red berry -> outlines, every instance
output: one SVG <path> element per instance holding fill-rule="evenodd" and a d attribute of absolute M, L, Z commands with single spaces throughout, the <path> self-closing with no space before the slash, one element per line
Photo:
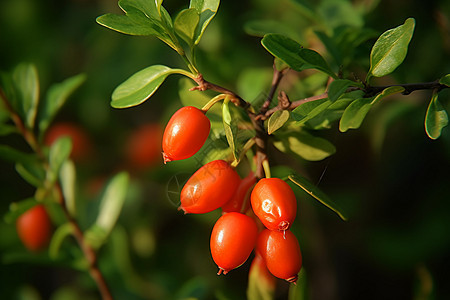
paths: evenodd
<path fill-rule="evenodd" d="M 300 247 L 297 239 L 293 233 L 289 230 L 283 231 L 274 231 L 266 229 L 259 234 L 257 241 L 257 253 L 263 258 L 270 273 L 279 278 L 295 283 L 298 278 L 298 274 L 302 266 L 302 257 Z"/>
<path fill-rule="evenodd" d="M 222 206 L 222 213 L 235 212 L 240 212 L 245 213 L 248 209 L 250 205 L 250 200 L 249 202 L 251 188 L 253 187 L 256 182 L 256 177 L 252 171 L 248 176 L 241 180 L 239 185 L 236 191 L 233 196 L 226 204 Z"/>
<path fill-rule="evenodd" d="M 38 251 L 47 246 L 51 236 L 51 223 L 48 215 L 43 205 L 36 205 L 17 218 L 16 223 L 16 227 L 19 237 L 26 248 L 32 251 Z"/>
<path fill-rule="evenodd" d="M 161 142 L 162 130 L 158 124 L 155 123 L 143 124 L 130 134 L 125 144 L 126 148 L 125 147 L 127 161 L 130 167 L 134 169 L 142 169 L 147 168 L 160 160 L 161 146 Z"/>
<path fill-rule="evenodd" d="M 71 158 L 75 161 L 79 162 L 87 159 L 92 151 L 92 144 L 90 139 L 88 135 L 81 127 L 76 124 L 71 123 L 67 122 L 60 122 L 62 123 L 57 123 L 51 126 L 46 133 L 44 141 L 46 145 L 50 146 L 59 138 L 66 136 L 71 138 L 72 142 Z"/>
<path fill-rule="evenodd" d="M 208 137 L 211 125 L 209 120 L 203 111 L 197 108 L 191 106 L 187 106 L 180 109 L 172 116 L 167 125 L 164 132 L 162 145 L 164 162 L 189 158 L 199 151 Z"/>
<path fill-rule="evenodd" d="M 271 230 L 286 230 L 290 228 L 296 216 L 297 206 L 295 195 L 290 186 L 284 181 L 278 178 L 263 178 L 257 183 L 252 192 L 251 197 L 251 204 L 255 213 L 264 225 Z"/>
<path fill-rule="evenodd" d="M 222 273 L 226 274 L 230 271 L 242 265 L 247 259 L 255 246 L 258 234 L 258 230 L 255 221 L 251 218 L 243 214 L 235 212 L 230 212 L 220 217 L 214 226 L 211 236 L 210 245 L 211 252 L 214 262 L 218 265 L 219 269 L 218 276 Z"/>
<path fill-rule="evenodd" d="M 228 163 L 222 160 L 215 160 L 204 165 L 191 176 L 182 189 L 180 197 L 181 205 L 178 209 L 182 209 L 186 213 L 206 213 L 214 210 L 222 206 L 231 199 L 239 184 L 240 179 L 238 174 L 236 172 Z"/>

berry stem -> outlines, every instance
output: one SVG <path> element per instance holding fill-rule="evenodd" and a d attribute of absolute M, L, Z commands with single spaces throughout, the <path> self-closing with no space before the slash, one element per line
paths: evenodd
<path fill-rule="evenodd" d="M 220 94 L 214 97 L 209 101 L 205 104 L 201 110 L 205 112 L 206 113 L 213 105 L 226 98 L 228 96 L 225 94 Z"/>

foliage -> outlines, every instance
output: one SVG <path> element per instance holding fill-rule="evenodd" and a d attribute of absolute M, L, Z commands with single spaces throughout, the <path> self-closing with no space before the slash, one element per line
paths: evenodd
<path fill-rule="evenodd" d="M 364 285 L 351 266 L 355 261 L 373 271 L 367 281 L 385 283 L 403 271 L 416 277 L 415 295 L 446 295 L 445 287 L 435 292 L 433 282 L 440 283 L 442 268 L 434 263 L 445 256 L 448 240 L 443 230 L 448 224 L 444 199 L 449 192 L 446 183 L 448 168 L 448 90 L 449 85 L 447 37 L 432 34 L 434 26 L 443 26 L 424 22 L 423 10 L 410 10 L 411 16 L 393 8 L 387 10 L 383 1 L 291 0 L 279 1 L 259 0 L 237 7 L 219 0 L 166 1 L 120 0 L 116 12 L 97 16 L 97 23 L 125 35 L 113 34 L 91 24 L 96 15 L 115 9 L 107 4 L 98 11 L 90 6 L 89 22 L 79 26 L 80 4 L 62 4 L 71 18 L 44 19 L 42 11 L 29 13 L 43 19 L 36 33 L 55 34 L 55 44 L 71 44 L 67 37 L 57 36 L 52 29 L 60 21 L 86 52 L 83 64 L 67 58 L 72 52 L 59 56 L 60 64 L 42 49 L 33 55 L 23 56 L 26 46 L 18 44 L 16 54 L 2 48 L 6 68 L 2 68 L 0 87 L 0 158 L 6 162 L 2 166 L 2 192 L 5 234 L 0 244 L 2 251 L 2 276 L 17 266 L 26 268 L 31 264 L 57 266 L 81 271 L 69 285 L 51 284 L 48 289 L 32 288 L 20 279 L 10 278 L 13 287 L 5 297 L 40 294 L 51 299 L 98 297 L 98 292 L 88 274 L 100 270 L 115 297 L 127 299 L 210 299 L 232 299 L 244 297 L 246 287 L 242 282 L 249 278 L 247 297 L 273 299 L 275 290 L 258 282 L 262 270 L 248 273 L 248 263 L 223 278 L 215 278 L 206 240 L 218 212 L 182 218 L 176 214 L 177 196 L 190 173 L 212 159 L 225 159 L 233 163 L 241 175 L 251 170 L 283 179 L 292 185 L 299 203 L 299 216 L 292 230 L 299 238 L 307 268 L 301 269 L 299 285 L 277 287 L 291 299 L 327 299 L 316 286 L 339 284 L 338 290 L 331 291 L 346 299 L 355 298 Z M 185 161 L 149 166 L 144 173 L 125 164 L 123 146 L 125 139 L 144 120 L 164 124 L 179 105 L 206 108 L 212 126 L 210 137 L 198 154 Z M 45 203 L 56 229 L 47 251 L 35 254 L 26 253 L 15 235 L 13 225 L 18 216 L 38 203 Z M 46 132 L 56 122 L 67 118 L 86 124 L 97 148 L 90 161 L 76 162 L 70 156 L 73 140 L 62 138 L 50 146 L 45 143 Z M 31 18 L 15 4 L 4 3 L 16 20 L 5 18 L 0 25 L 24 23 L 26 28 L 33 28 Z M 319 260 L 333 273 L 331 283 L 317 281 L 323 273 L 317 267 Z M 446 21 L 448 4 L 438 1 L 435 14 Z M 409 297 L 413 292 L 393 288 L 392 295 L 399 298 Z M 13 40 L 17 25 L 2 39 Z M 37 9 L 33 1 L 23 0 L 22 5 Z M 68 78 L 50 86 L 50 78 Z M 260 139 L 267 145 L 263 154 L 258 147 Z M 128 110 L 110 110 L 106 104 L 111 94 L 111 107 Z M 349 284 L 344 276 L 353 277 L 355 284 Z M 30 48 L 37 41 L 29 36 Z M 253 37 L 241 38 L 244 31 Z M 262 166 L 267 157 L 270 164 Z M 341 261 L 329 263 L 335 257 Z"/>

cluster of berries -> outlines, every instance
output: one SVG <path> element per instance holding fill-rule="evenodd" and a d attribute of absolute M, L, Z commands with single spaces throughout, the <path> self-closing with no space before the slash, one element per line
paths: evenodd
<path fill-rule="evenodd" d="M 179 209 L 187 213 L 208 213 L 221 207 L 223 215 L 216 221 L 211 234 L 210 245 L 212 257 L 219 268 L 218 274 L 226 273 L 242 265 L 255 248 L 255 260 L 263 261 L 270 273 L 279 278 L 296 283 L 302 264 L 302 257 L 298 241 L 294 234 L 289 230 L 296 216 L 297 206 L 295 194 L 286 182 L 278 178 L 262 178 L 256 184 L 256 176 L 252 173 L 242 179 L 228 162 L 221 160 L 214 160 L 204 165 L 199 169 L 188 179 L 181 192 Z M 187 106 L 178 110 L 170 119 L 165 129 L 162 142 L 164 162 L 185 159 L 190 157 L 199 151 L 208 137 L 210 130 L 210 122 L 204 111 L 191 106 Z"/>

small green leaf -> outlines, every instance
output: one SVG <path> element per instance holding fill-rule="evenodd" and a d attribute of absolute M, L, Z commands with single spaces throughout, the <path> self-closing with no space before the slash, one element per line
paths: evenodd
<path fill-rule="evenodd" d="M 438 93 L 434 91 L 426 113 L 425 122 L 425 127 L 427 135 L 432 139 L 436 139 L 440 137 L 443 128 L 448 125 L 448 115 L 446 111 L 438 99 Z"/>
<path fill-rule="evenodd" d="M 121 172 L 114 176 L 109 182 L 101 199 L 100 210 L 95 223 L 88 231 L 87 235 L 96 236 L 96 240 L 88 239 L 95 247 L 99 247 L 103 244 L 115 225 L 119 216 L 126 198 L 129 181 L 129 175 L 125 172 Z"/>
<path fill-rule="evenodd" d="M 159 87 L 163 83 L 167 76 L 173 73 L 171 68 L 161 65 L 153 65 L 142 70 L 134 74 L 114 90 L 112 96 L 111 106 L 115 108 L 125 108 L 139 105 L 149 98 Z"/>
<path fill-rule="evenodd" d="M 337 100 L 341 95 L 345 93 L 348 87 L 353 86 L 360 86 L 362 85 L 358 83 L 350 80 L 342 79 L 337 79 L 330 83 L 328 90 L 328 97 L 331 102 L 333 102 Z"/>
<path fill-rule="evenodd" d="M 270 135 L 280 128 L 288 121 L 290 116 L 290 112 L 287 110 L 280 110 L 278 111 L 277 111 L 271 115 L 268 121 L 268 134 Z"/>
<path fill-rule="evenodd" d="M 330 156 L 336 152 L 335 146 L 325 139 L 318 137 L 312 135 L 306 131 L 302 130 L 302 131 L 294 133 L 295 134 L 287 137 L 283 137 L 280 141 L 275 141 L 274 146 L 279 150 L 285 153 L 289 153 L 297 155 L 308 161 L 319 161 L 324 159 Z"/>
<path fill-rule="evenodd" d="M 333 201 L 322 191 L 318 187 L 314 185 L 307 179 L 297 174 L 289 175 L 289 178 L 293 183 L 297 185 L 301 188 L 307 193 L 324 205 L 339 215 L 340 218 L 345 221 L 348 220 L 346 216 L 338 205 L 338 204 Z"/>
<path fill-rule="evenodd" d="M 247 300 L 273 300 L 275 293 L 276 280 L 269 272 L 263 260 L 260 256 L 255 256 L 251 264 L 248 276 L 248 284 L 246 293 L 247 297 Z"/>
<path fill-rule="evenodd" d="M 292 284 L 289 286 L 288 299 L 289 300 L 305 300 L 307 299 L 308 291 L 307 278 L 305 268 L 303 267 L 300 271 L 298 275 L 298 279 L 296 283 L 297 284 Z"/>
<path fill-rule="evenodd" d="M 340 123 L 339 128 L 341 132 L 345 132 L 349 129 L 356 129 L 360 127 L 364 119 L 371 108 L 375 103 L 388 96 L 397 93 L 403 92 L 404 88 L 400 86 L 392 86 L 385 89 L 380 93 L 374 97 L 368 98 L 361 98 L 354 101 L 346 108 L 342 116 Z"/>
<path fill-rule="evenodd" d="M 4 218 L 5 222 L 9 224 L 13 224 L 19 216 L 20 216 L 28 210 L 37 205 L 37 201 L 33 198 L 28 198 L 26 199 L 18 202 L 14 202 L 10 204 L 10 208 L 8 212 L 5 214 Z"/>
<path fill-rule="evenodd" d="M 225 100 L 222 105 L 222 109 L 223 125 L 228 143 L 235 159 L 238 160 L 240 156 L 239 153 L 237 145 L 237 133 L 238 129 L 236 123 L 233 119 L 231 115 L 231 113 L 229 105 L 229 101 Z"/>
<path fill-rule="evenodd" d="M 52 85 L 49 89 L 47 93 L 46 97 L 40 109 L 39 116 L 39 129 L 42 136 L 46 130 L 56 114 L 64 104 L 70 95 L 86 80 L 86 76 L 84 74 L 80 74 L 69 78 L 60 83 Z"/>
<path fill-rule="evenodd" d="M 333 103 L 327 98 L 323 99 L 321 99 L 304 103 L 299 106 L 292 111 L 292 116 L 295 121 L 297 121 L 297 124 L 303 124 L 308 121 L 312 119 L 318 115 L 330 106 Z"/>
<path fill-rule="evenodd" d="M 375 98 L 361 98 L 352 102 L 345 110 L 340 121 L 339 128 L 340 132 L 345 132 L 349 129 L 355 129 L 359 128 L 362 122 L 372 106 L 372 100 Z"/>
<path fill-rule="evenodd" d="M 45 176 L 45 169 L 44 171 L 42 164 L 37 160 L 36 160 L 24 163 L 17 163 L 15 167 L 20 176 L 32 185 L 39 188 L 44 186 Z"/>
<path fill-rule="evenodd" d="M 194 44 L 198 45 L 204 32 L 206 28 L 215 15 L 218 9 L 221 0 L 191 0 L 189 8 L 193 8 L 196 9 L 199 16 L 199 22 L 195 32 L 194 39 Z"/>
<path fill-rule="evenodd" d="M 336 74 L 331 70 L 328 64 L 319 53 L 313 50 L 304 48 L 294 40 L 280 34 L 266 34 L 260 43 L 274 56 L 282 60 L 292 68 L 293 70 L 300 71 L 308 69 L 316 69 L 325 73 L 334 78 L 337 78 Z"/>
<path fill-rule="evenodd" d="M 19 133 L 19 131 L 17 129 L 14 125 L 4 124 L 0 124 L 0 136 L 6 136 L 13 133 Z"/>
<path fill-rule="evenodd" d="M 17 100 L 21 102 L 16 104 L 23 110 L 21 112 L 25 118 L 24 122 L 28 128 L 33 128 L 35 122 L 39 98 L 39 83 L 37 71 L 35 66 L 31 64 L 19 64 L 14 70 L 12 76 L 19 96 Z"/>
<path fill-rule="evenodd" d="M 0 145 L 0 158 L 6 161 L 15 163 L 28 164 L 34 163 L 36 161 L 36 157 L 34 155 L 25 153 L 17 150 L 9 146 L 5 145 Z"/>
<path fill-rule="evenodd" d="M 76 171 L 75 164 L 70 160 L 66 160 L 63 164 L 60 169 L 60 175 L 61 187 L 64 198 L 65 204 L 70 215 L 74 217 L 76 214 L 76 204 L 75 199 L 76 195 L 75 190 L 76 192 Z"/>
<path fill-rule="evenodd" d="M 381 77 L 391 73 L 402 63 L 406 56 L 408 50 L 408 46 L 412 38 L 415 26 L 415 21 L 412 17 L 406 20 L 404 24 L 384 32 L 375 43 L 371 51 L 370 58 L 370 69 L 367 76 L 367 80 L 372 76 Z"/>
<path fill-rule="evenodd" d="M 443 84 L 450 87 L 450 74 L 446 74 L 448 75 L 443 76 L 439 81 L 440 84 Z"/>
<path fill-rule="evenodd" d="M 196 9 L 192 8 L 188 8 L 190 9 L 185 9 L 180 12 L 175 19 L 174 24 L 174 28 L 176 33 L 191 47 L 194 43 L 194 39 L 195 31 L 199 22 L 199 15 Z"/>
<path fill-rule="evenodd" d="M 60 170 L 62 166 L 69 157 L 71 152 L 72 146 L 72 142 L 70 137 L 64 136 L 65 137 L 58 138 L 51 146 L 49 153 L 49 164 L 50 168 L 47 175 L 50 182 L 53 182 L 57 180 Z"/>
<path fill-rule="evenodd" d="M 173 35 L 171 34 L 173 30 L 170 17 L 163 7 L 155 1 L 139 0 L 120 0 L 119 3 L 120 8 L 126 13 L 125 15 L 107 14 L 101 16 L 96 19 L 97 23 L 108 28 L 125 34 L 134 35 L 140 35 L 144 36 L 149 35 L 154 35 L 175 50 L 178 51 L 177 41 L 172 39 Z"/>

